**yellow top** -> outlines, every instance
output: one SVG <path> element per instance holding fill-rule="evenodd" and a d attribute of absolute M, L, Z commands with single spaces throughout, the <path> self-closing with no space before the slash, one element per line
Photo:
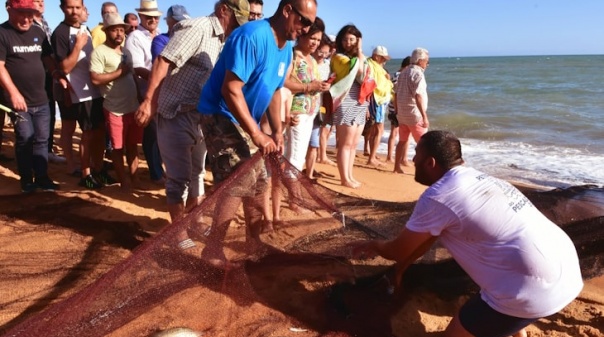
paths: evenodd
<path fill-rule="evenodd" d="M 106 39 L 106 35 L 102 28 L 103 28 L 103 25 L 104 24 L 100 23 L 91 30 L 92 42 L 94 48 L 104 43 Z"/>

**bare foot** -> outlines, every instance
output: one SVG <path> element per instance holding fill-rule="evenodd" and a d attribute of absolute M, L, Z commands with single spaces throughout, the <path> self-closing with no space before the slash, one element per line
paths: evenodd
<path fill-rule="evenodd" d="M 361 187 L 361 183 L 357 182 L 349 181 L 351 182 L 342 182 L 341 185 L 347 187 L 351 188 L 356 189 L 360 187 Z"/>
<path fill-rule="evenodd" d="M 396 165 L 393 171 L 394 173 L 399 174 L 403 174 L 405 173 L 401 167 L 396 167 Z"/>
<path fill-rule="evenodd" d="M 402 161 L 402 166 L 407 167 L 411 167 L 411 166 L 410 162 L 406 161 L 404 161 L 403 163 Z"/>
<path fill-rule="evenodd" d="M 387 163 L 394 163 L 394 162 L 393 158 L 387 157 L 386 160 Z"/>
<path fill-rule="evenodd" d="M 290 205 L 290 209 L 297 215 L 301 215 L 310 213 L 312 212 L 308 209 L 300 206 L 296 204 L 291 203 Z"/>
<path fill-rule="evenodd" d="M 378 160 L 377 159 L 373 160 L 372 160 L 371 159 L 367 161 L 367 165 L 371 165 L 375 167 L 383 167 L 384 165 L 385 164 Z"/>
<path fill-rule="evenodd" d="M 201 253 L 201 259 L 205 261 L 214 267 L 224 270 L 230 270 L 236 266 L 227 260 L 221 248 L 212 248 L 206 246 Z"/>
<path fill-rule="evenodd" d="M 268 220 L 263 220 L 261 226 L 261 233 L 266 233 L 273 232 L 274 230 L 273 224 L 272 221 Z"/>
<path fill-rule="evenodd" d="M 318 163 L 320 163 L 332 166 L 337 166 L 337 164 L 333 161 L 327 158 L 326 159 L 318 161 Z"/>

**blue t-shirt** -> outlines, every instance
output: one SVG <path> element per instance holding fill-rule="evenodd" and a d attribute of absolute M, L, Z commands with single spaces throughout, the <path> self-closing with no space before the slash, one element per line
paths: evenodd
<path fill-rule="evenodd" d="M 168 33 L 163 33 L 153 38 L 151 47 L 152 61 L 154 61 L 160 54 L 163 50 L 169 41 L 170 38 Z"/>
<path fill-rule="evenodd" d="M 198 111 L 203 114 L 220 114 L 230 118 L 234 123 L 239 124 L 228 109 L 222 96 L 221 89 L 228 69 L 232 72 L 244 82 L 243 93 L 250 112 L 254 119 L 259 123 L 262 116 L 268 107 L 274 93 L 283 86 L 287 70 L 292 60 L 292 42 L 288 41 L 282 49 L 278 48 L 268 20 L 264 19 L 247 23 L 234 31 L 227 40 L 220 56 L 206 84 L 202 90 L 198 106 Z"/>

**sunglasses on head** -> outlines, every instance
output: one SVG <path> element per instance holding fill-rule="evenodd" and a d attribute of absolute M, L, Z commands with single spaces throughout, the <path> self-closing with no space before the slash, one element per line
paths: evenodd
<path fill-rule="evenodd" d="M 305 27 L 310 27 L 314 22 L 308 18 L 303 15 L 296 7 L 292 6 L 291 7 L 292 9 L 300 19 L 301 24 Z"/>

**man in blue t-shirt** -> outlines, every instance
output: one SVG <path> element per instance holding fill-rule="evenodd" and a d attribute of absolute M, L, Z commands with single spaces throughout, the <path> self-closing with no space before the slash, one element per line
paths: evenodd
<path fill-rule="evenodd" d="M 226 179 L 258 149 L 263 155 L 284 150 L 280 113 L 281 99 L 278 93 L 289 73 L 292 57 L 292 41 L 309 30 L 316 17 L 317 5 L 315 0 L 281 0 L 275 14 L 269 18 L 248 23 L 235 30 L 226 42 L 222 53 L 199 99 L 198 110 L 202 115 L 201 125 L 206 143 L 215 185 Z M 243 180 L 253 183 L 245 186 L 233 186 L 220 198 L 221 206 L 216 208 L 213 225 L 207 245 L 201 256 L 213 264 L 224 264 L 226 260 L 220 244 L 224 237 L 229 224 L 240 204 L 243 200 L 249 244 L 259 244 L 261 209 L 267 184 L 264 163 L 260 163 L 248 172 L 250 176 Z M 267 109 L 272 131 L 272 137 L 262 132 L 258 124 Z"/>

